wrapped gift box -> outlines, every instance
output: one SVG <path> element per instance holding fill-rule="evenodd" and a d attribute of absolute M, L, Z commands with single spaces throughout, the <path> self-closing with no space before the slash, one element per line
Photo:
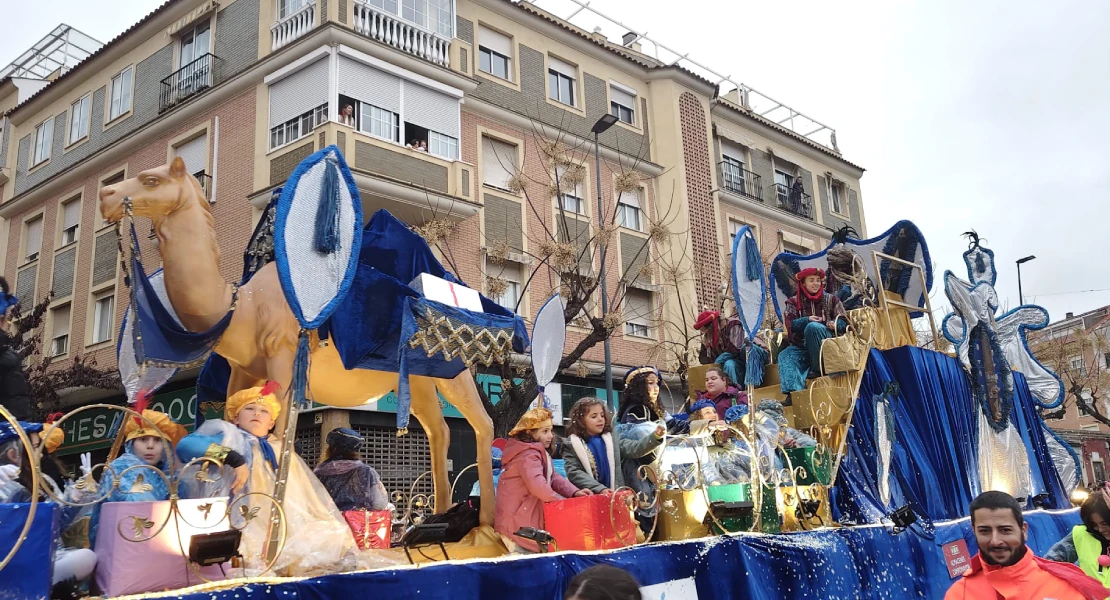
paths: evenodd
<path fill-rule="evenodd" d="M 708 536 L 709 530 L 706 521 L 711 519 L 708 514 L 707 494 L 702 488 L 687 491 L 676 489 L 664 489 L 658 490 L 661 502 L 658 517 L 656 539 L 669 541 L 693 539 Z"/>
<path fill-rule="evenodd" d="M 53 562 L 51 558 L 56 548 L 55 541 L 61 511 L 55 503 L 39 502 L 34 517 L 26 538 L 0 574 L 0 598 L 50 598 Z M 19 539 L 30 511 L 30 504 L 13 504 L 0 504 L 0 561 L 8 555 Z"/>
<path fill-rule="evenodd" d="M 193 535 L 227 531 L 229 527 L 226 517 L 227 498 L 177 500 L 179 514 L 171 515 L 170 501 L 148 502 L 109 502 L 102 505 L 95 550 L 98 560 L 96 571 L 97 582 L 106 597 L 181 588 L 206 582 L 192 570 L 196 567 L 206 580 L 221 580 L 225 578 L 219 564 L 201 568 L 187 564 L 187 555 Z M 223 570 L 230 573 L 229 567 L 225 563 Z M 157 536 L 145 540 L 157 530 Z M 158 531 L 163 522 L 166 526 Z"/>
<path fill-rule="evenodd" d="M 808 448 L 791 448 L 785 449 L 794 472 L 799 474 L 798 467 L 804 467 L 804 476 L 796 478 L 796 485 L 811 485 L 816 484 L 829 485 L 833 460 L 833 456 L 826 450 L 820 450 L 814 447 Z"/>
<path fill-rule="evenodd" d="M 610 496 L 599 494 L 546 503 L 544 507 L 545 529 L 556 539 L 556 550 L 597 550 L 621 548 L 633 545 L 636 541 L 637 523 L 626 501 L 632 493 L 624 490 L 612 503 Z"/>
<path fill-rule="evenodd" d="M 805 486 L 785 486 L 777 488 L 777 504 L 783 518 L 783 525 L 782 530 L 788 532 L 810 530 L 828 526 L 833 523 L 830 511 L 827 488 L 819 485 Z M 803 506 L 807 502 L 815 509 L 812 514 L 808 515 L 802 510 Z"/>
<path fill-rule="evenodd" d="M 765 533 L 777 533 L 782 531 L 779 512 L 777 507 L 775 490 L 763 486 L 763 501 L 761 507 L 761 530 Z M 727 502 L 744 502 L 753 500 L 750 484 L 729 484 L 708 487 L 710 502 L 722 501 Z M 710 516 L 706 518 L 710 528 L 715 534 L 751 531 L 754 525 L 754 514 L 749 516 L 719 519 L 725 530 L 722 532 L 716 521 Z"/>
<path fill-rule="evenodd" d="M 375 511 L 359 510 L 343 511 L 344 517 L 354 536 L 356 543 L 361 550 L 378 549 L 388 549 L 391 545 L 392 512 L 388 510 Z"/>
<path fill-rule="evenodd" d="M 444 279 L 425 273 L 421 273 L 408 286 L 422 294 L 427 299 L 444 304 L 477 312 L 483 312 L 480 294 L 475 290 L 459 284 L 449 282 Z"/>

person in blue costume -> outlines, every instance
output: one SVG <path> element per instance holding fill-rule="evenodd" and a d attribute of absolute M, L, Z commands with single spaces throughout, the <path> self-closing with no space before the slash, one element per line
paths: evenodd
<path fill-rule="evenodd" d="M 55 597 L 68 593 L 75 593 L 82 581 L 90 577 L 96 566 L 96 554 L 90 549 L 65 548 L 61 541 L 61 532 L 68 528 L 80 512 L 80 507 L 64 507 L 61 512 L 54 556 L 52 584 Z M 0 503 L 26 503 L 31 501 L 31 491 L 20 482 L 20 474 L 25 468 L 25 449 L 16 429 L 5 419 L 0 418 Z M 41 423 L 18 422 L 34 445 L 43 427 Z M 73 486 L 66 487 L 66 500 L 73 502 L 82 502 Z M 44 479 L 42 485 L 53 485 L 52 481 Z M 56 495 L 63 495 L 55 486 Z"/>
<path fill-rule="evenodd" d="M 801 270 L 796 276 L 798 292 L 786 301 L 783 321 L 788 330 L 790 345 L 779 354 L 779 368 L 782 393 L 788 393 L 805 389 L 805 383 L 811 372 L 820 373 L 820 345 L 828 338 L 844 333 L 848 324 L 843 304 L 837 296 L 824 292 L 824 271 L 812 267 Z"/>
<path fill-rule="evenodd" d="M 94 507 L 89 530 L 90 544 L 95 548 L 98 534 L 101 509 L 103 502 L 151 502 L 168 500 L 170 495 L 167 479 L 173 475 L 173 446 L 185 436 L 186 430 L 164 413 L 151 410 L 143 410 L 142 419 L 128 415 L 120 434 L 124 439 L 124 449 L 121 455 L 110 463 L 106 476 L 102 476 L 97 497 L 105 499 Z M 159 475 L 156 470 L 161 471 L 166 477 Z"/>
<path fill-rule="evenodd" d="M 230 395 L 225 406 L 226 420 L 208 419 L 194 432 L 183 439 L 177 448 L 177 455 L 184 463 L 200 457 L 208 457 L 222 466 L 215 488 L 189 490 L 189 497 L 233 496 L 250 495 L 233 512 L 233 525 L 243 530 L 240 552 L 244 557 L 247 576 L 262 574 L 266 567 L 265 552 L 270 533 L 269 518 L 247 518 L 245 524 L 239 515 L 266 515 L 272 509 L 278 465 L 282 442 L 270 434 L 275 422 L 282 409 L 278 394 L 281 386 L 269 381 L 265 386 L 245 389 Z M 290 462 L 283 503 L 286 530 L 285 543 L 272 568 L 276 574 L 288 576 L 308 576 L 339 572 L 357 567 L 355 542 L 343 517 L 326 489 L 298 455 L 290 452 Z M 183 475 L 182 481 L 196 481 L 195 477 Z M 231 481 L 230 490 L 226 489 L 226 481 Z"/>

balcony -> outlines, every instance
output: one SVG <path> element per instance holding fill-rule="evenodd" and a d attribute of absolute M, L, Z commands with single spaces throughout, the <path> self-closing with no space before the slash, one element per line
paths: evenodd
<path fill-rule="evenodd" d="M 763 191 L 761 177 L 733 163 L 722 161 L 718 165 L 720 179 L 722 186 L 726 191 L 763 202 Z"/>
<path fill-rule="evenodd" d="M 316 26 L 316 2 L 313 0 L 280 20 L 271 27 L 272 50 L 275 51 L 305 35 Z"/>
<path fill-rule="evenodd" d="M 440 66 L 448 67 L 450 59 L 450 38 L 405 20 L 398 16 L 364 1 L 356 0 L 354 4 L 354 28 L 359 34 Z"/>
<path fill-rule="evenodd" d="M 782 184 L 774 184 L 771 189 L 778 207 L 791 213 L 811 220 L 813 219 L 812 202 L 812 197 L 809 193 L 802 192 L 799 194 L 793 193 L 791 188 Z"/>
<path fill-rule="evenodd" d="M 161 81 L 159 112 L 163 112 L 181 103 L 215 85 L 221 80 L 223 60 L 212 54 L 205 54 L 184 66 Z"/>

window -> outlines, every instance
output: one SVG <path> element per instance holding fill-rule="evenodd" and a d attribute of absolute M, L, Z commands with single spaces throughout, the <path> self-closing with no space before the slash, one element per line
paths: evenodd
<path fill-rule="evenodd" d="M 635 91 L 610 81 L 611 114 L 627 124 L 635 125 Z"/>
<path fill-rule="evenodd" d="M 114 292 L 98 297 L 95 302 L 94 309 L 92 339 L 92 343 L 100 343 L 111 339 L 114 321 Z"/>
<path fill-rule="evenodd" d="M 803 246 L 789 242 L 783 241 L 783 250 L 790 253 L 801 256 L 809 255 L 809 250 Z"/>
<path fill-rule="evenodd" d="M 35 137 L 32 162 L 32 166 L 40 164 L 50 158 L 53 133 L 53 117 L 49 117 L 35 128 Z"/>
<path fill-rule="evenodd" d="M 454 160 L 458 160 L 458 140 L 453 137 L 438 133 L 439 132 L 429 131 L 429 152 L 434 155 Z"/>
<path fill-rule="evenodd" d="M 568 173 L 568 167 L 556 167 L 555 171 L 560 192 L 560 206 L 565 211 L 585 215 L 586 211 L 583 188 L 583 167 L 576 165 L 569 169 L 573 172 Z"/>
<path fill-rule="evenodd" d="M 270 150 L 274 149 L 296 141 L 310 134 L 313 129 L 327 122 L 327 105 L 325 104 L 303 114 L 271 128 Z"/>
<path fill-rule="evenodd" d="M 742 222 L 731 218 L 728 220 L 729 232 L 729 243 L 728 252 L 731 252 L 734 246 L 735 238 L 738 233 L 746 224 Z"/>
<path fill-rule="evenodd" d="M 517 149 L 515 145 L 483 136 L 482 140 L 483 146 L 482 164 L 483 176 L 483 183 L 488 186 L 508 190 L 510 180 L 517 175 Z"/>
<path fill-rule="evenodd" d="M 74 199 L 62 205 L 62 217 L 61 246 L 67 245 L 76 241 L 79 227 L 81 212 L 81 204 L 79 199 Z"/>
<path fill-rule="evenodd" d="M 1069 367 L 1073 374 L 1081 377 L 1086 375 L 1085 365 L 1082 356 L 1078 357 L 1073 357 L 1069 359 Z"/>
<path fill-rule="evenodd" d="M 571 106 L 576 106 L 576 86 L 577 70 L 574 66 L 549 55 L 548 59 L 549 69 L 548 73 L 549 83 L 549 97 L 553 100 Z"/>
<path fill-rule="evenodd" d="M 511 70 L 512 42 L 510 38 L 500 33 L 488 29 L 484 27 L 479 27 L 479 67 L 481 71 L 499 78 L 512 81 Z"/>
<path fill-rule="evenodd" d="M 642 290 L 629 288 L 624 299 L 625 333 L 632 336 L 643 337 L 650 337 L 650 323 L 652 312 L 652 293 Z"/>
<path fill-rule="evenodd" d="M 50 355 L 54 357 L 64 355 L 68 352 L 69 340 L 70 314 L 70 305 L 66 304 L 58 307 L 51 310 L 51 319 L 52 325 Z"/>
<path fill-rule="evenodd" d="M 843 215 L 847 214 L 844 204 L 844 189 L 842 184 L 838 182 L 832 181 L 829 184 L 829 192 L 830 210 L 834 213 Z"/>
<path fill-rule="evenodd" d="M 71 105 L 71 120 L 69 132 L 69 145 L 88 137 L 89 130 L 90 108 L 90 96 L 86 95 Z"/>
<path fill-rule="evenodd" d="M 110 104 L 109 121 L 113 120 L 131 110 L 132 102 L 132 90 L 133 68 L 129 66 L 114 77 L 112 78 Z"/>
<path fill-rule="evenodd" d="M 279 0 L 279 19 L 283 19 L 296 13 L 307 5 L 311 0 Z M 396 0 L 393 0 L 394 8 L 396 5 Z M 396 12 L 395 7 L 392 12 Z"/>
<path fill-rule="evenodd" d="M 209 53 L 211 34 L 210 29 L 211 23 L 207 19 L 181 35 L 180 42 L 180 50 L 178 68 L 184 68 L 194 61 Z"/>
<path fill-rule="evenodd" d="M 520 300 L 521 288 L 520 279 L 521 265 L 513 261 L 506 260 L 503 265 L 493 264 L 487 257 L 485 265 L 485 272 L 488 277 L 495 277 L 504 280 L 508 285 L 500 295 L 490 297 L 494 302 L 511 311 L 516 311 Z"/>
<path fill-rule="evenodd" d="M 642 230 L 641 208 L 640 197 L 641 193 L 639 189 L 620 193 L 617 204 L 617 210 L 618 224 L 622 227 L 638 231 Z"/>
<path fill-rule="evenodd" d="M 723 182 L 726 189 L 734 192 L 741 193 L 745 193 L 743 175 L 744 167 L 744 163 L 730 156 L 724 155 L 722 162 L 722 168 Z"/>
<path fill-rule="evenodd" d="M 1094 475 L 1095 482 L 1100 482 L 1105 481 L 1105 470 L 1103 461 L 1099 460 L 1097 461 L 1092 461 L 1092 468 Z M 1098 424 L 1091 426 L 1083 425 L 1084 429 L 1098 430 Z"/>
<path fill-rule="evenodd" d="M 399 116 L 395 113 L 366 103 L 361 103 L 361 131 L 382 138 L 395 142 L 399 142 L 400 138 Z"/>
<path fill-rule="evenodd" d="M 783 171 L 776 169 L 774 174 L 776 187 L 777 199 L 780 204 L 789 204 L 789 192 L 794 180 L 793 176 Z"/>
<path fill-rule="evenodd" d="M 1104 360 L 1106 367 L 1106 368 L 1110 369 L 1110 353 L 1105 353 L 1104 356 Z"/>
<path fill-rule="evenodd" d="M 40 216 L 28 221 L 24 223 L 24 236 L 25 242 L 24 246 L 25 258 L 27 262 L 37 259 L 42 245 L 42 238 L 43 218 Z"/>

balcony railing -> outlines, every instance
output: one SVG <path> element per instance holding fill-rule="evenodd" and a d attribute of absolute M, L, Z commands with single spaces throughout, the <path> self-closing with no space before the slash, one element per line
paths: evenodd
<path fill-rule="evenodd" d="M 377 7 L 356 0 L 354 7 L 355 30 L 365 36 L 443 67 L 449 66 L 450 52 L 450 41 L 443 37 L 424 28 L 404 20 Z"/>
<path fill-rule="evenodd" d="M 813 219 L 812 202 L 812 196 L 804 191 L 800 192 L 794 192 L 792 188 L 782 184 L 774 184 L 771 188 L 774 195 L 772 199 L 777 202 L 778 207 L 789 212 L 808 219 Z"/>
<path fill-rule="evenodd" d="M 222 59 L 212 54 L 205 54 L 184 66 L 161 81 L 159 112 L 162 112 L 217 84 L 221 76 Z"/>
<path fill-rule="evenodd" d="M 273 25 L 271 29 L 272 43 L 272 50 L 277 50 L 303 36 L 315 27 L 316 15 L 316 2 L 313 0 L 293 13 L 286 16 Z"/>
<path fill-rule="evenodd" d="M 723 188 L 732 193 L 745 196 L 759 201 L 763 201 L 763 190 L 760 176 L 734 164 L 723 161 L 718 164 L 720 178 Z"/>

